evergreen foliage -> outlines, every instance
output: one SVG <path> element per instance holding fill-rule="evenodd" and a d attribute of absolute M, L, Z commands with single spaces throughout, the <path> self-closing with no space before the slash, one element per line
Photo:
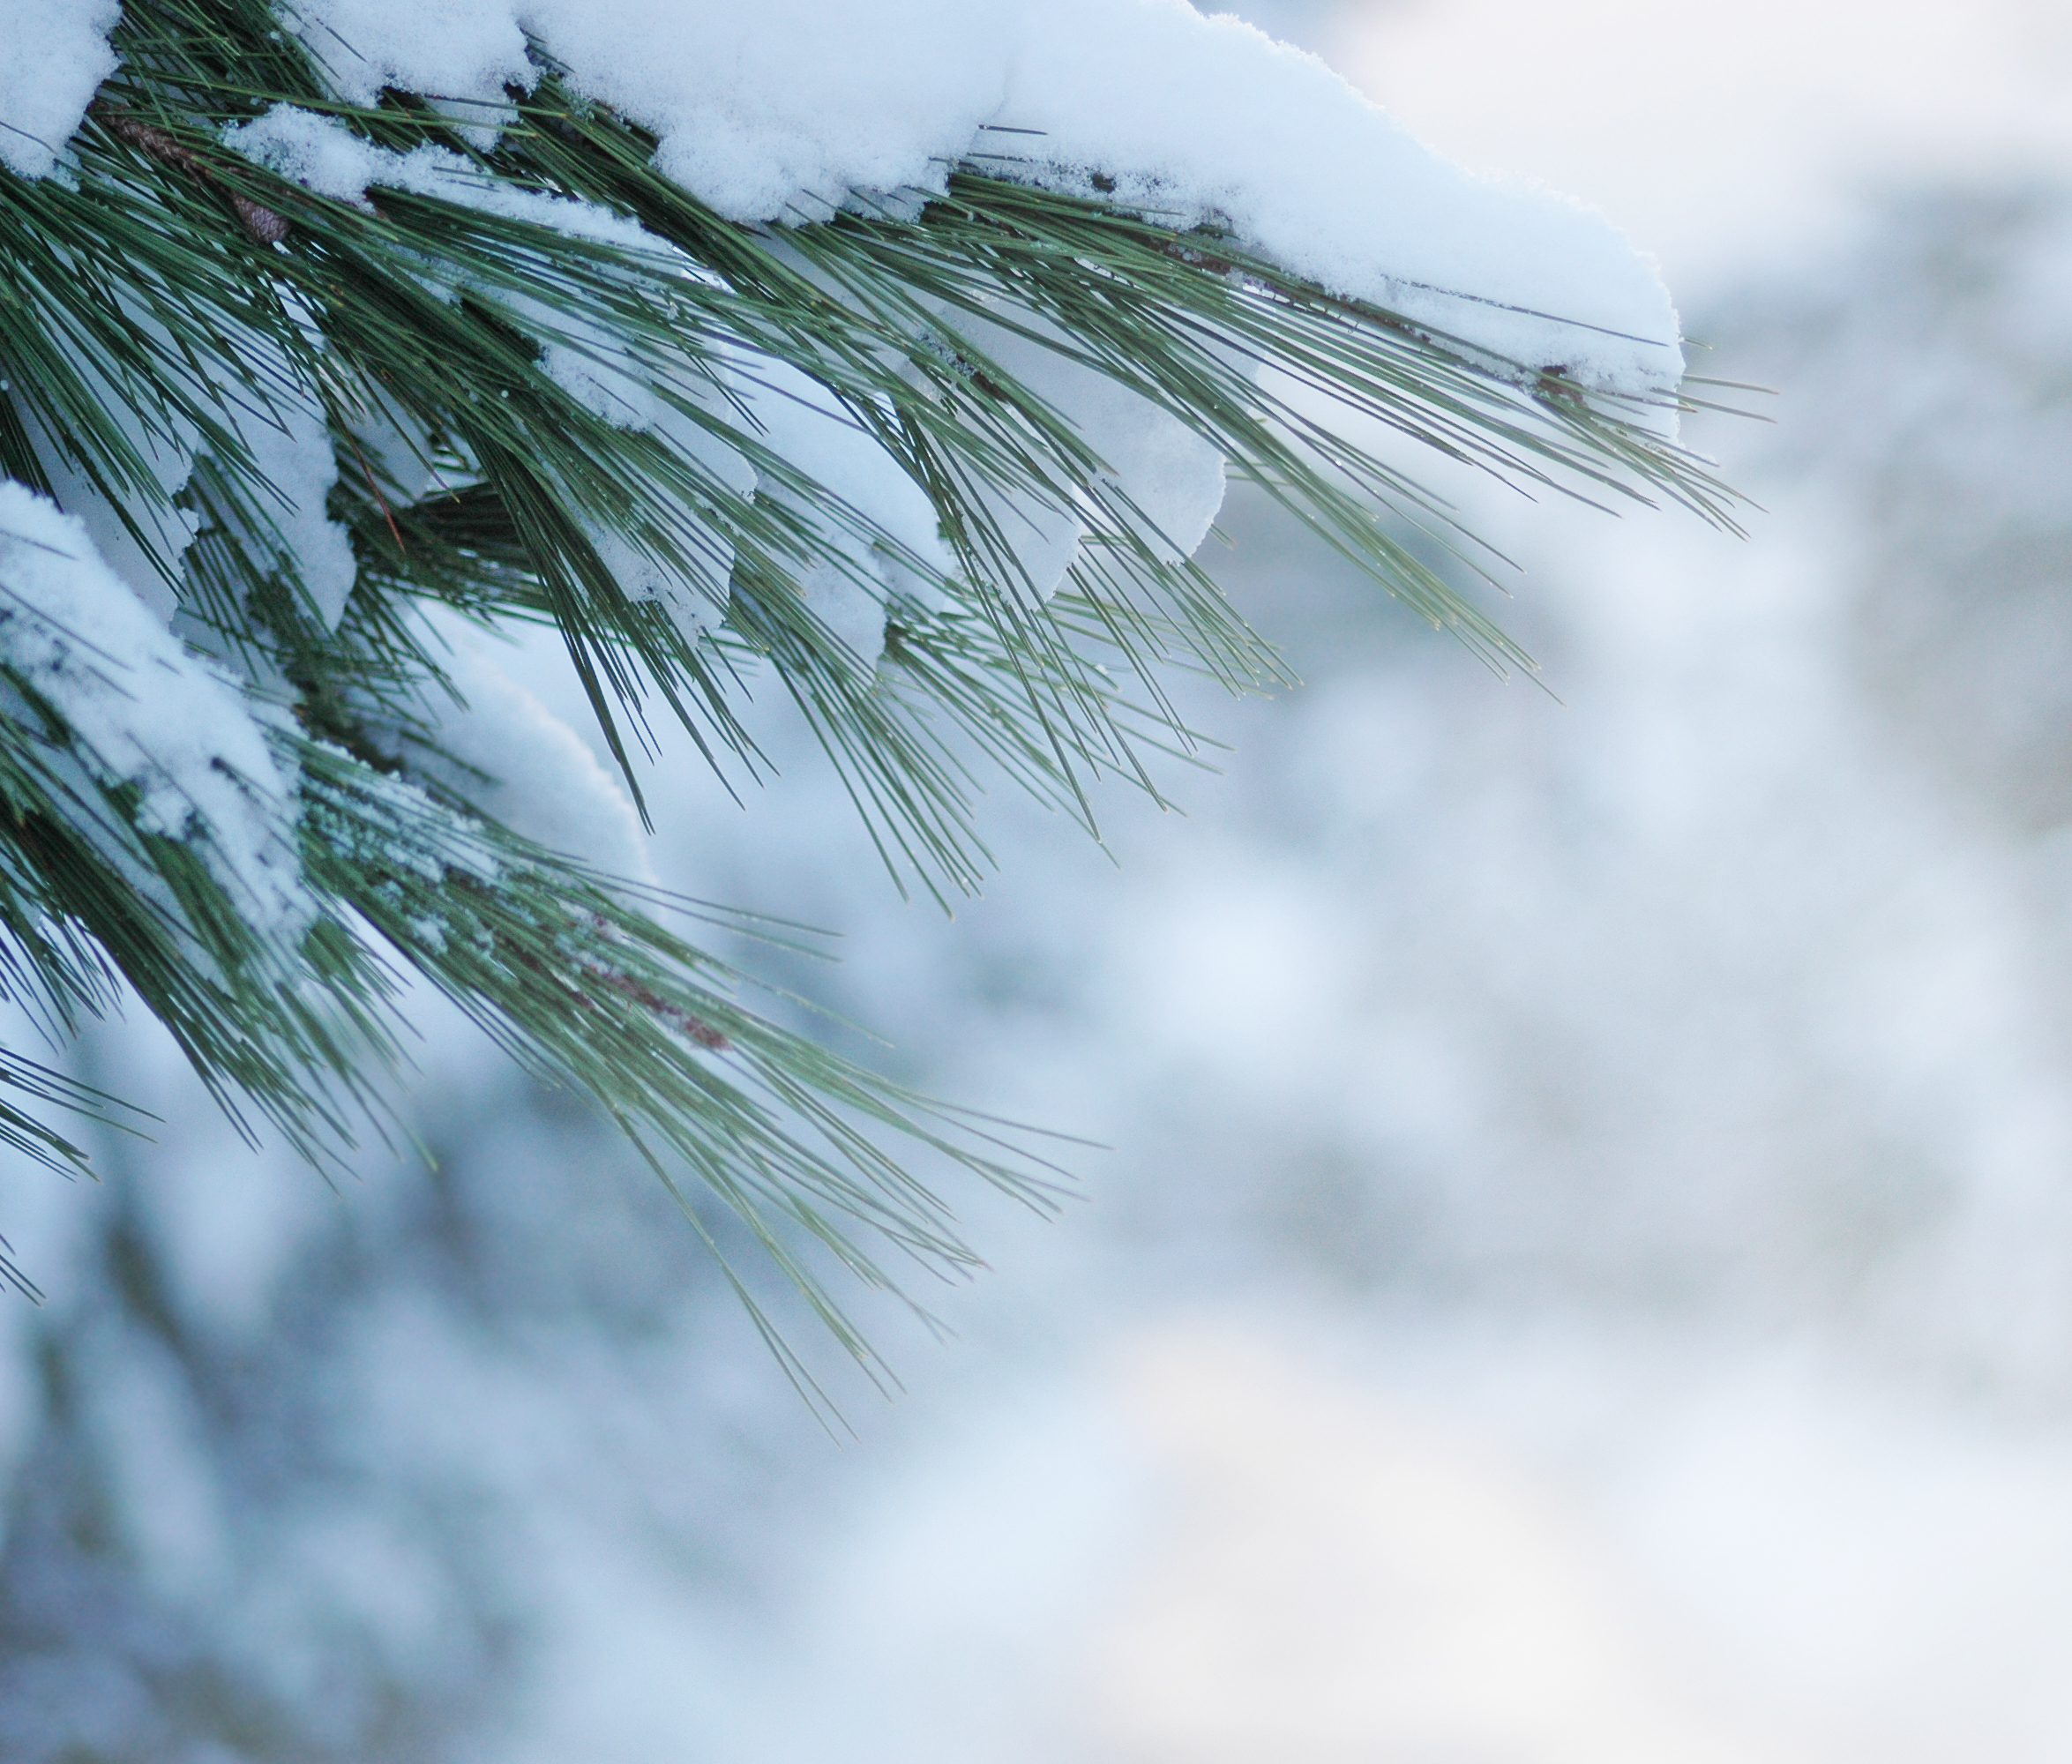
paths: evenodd
<path fill-rule="evenodd" d="M 421 609 L 557 629 L 635 801 L 654 718 L 674 719 L 737 784 L 762 766 L 737 710 L 747 670 L 778 681 L 817 733 L 896 881 L 948 900 L 986 873 L 973 806 L 989 768 L 1093 827 L 1092 787 L 1110 774 L 1156 793 L 1148 755 L 1191 742 L 1159 686 L 1163 669 L 1195 667 L 1240 691 L 1282 680 L 1281 664 L 1193 562 L 1178 560 L 1079 432 L 987 347 L 1006 333 L 1108 377 L 1175 415 L 1388 591 L 1501 667 L 1526 658 L 1397 535 L 1407 519 L 1472 558 L 1446 506 L 1347 430 L 1402 437 L 1521 484 L 1607 501 L 1669 499 L 1728 523 L 1732 498 L 1638 401 L 1605 398 L 1293 280 L 1227 238 L 1018 182 L 1011 133 L 934 198 L 870 202 L 771 228 L 723 221 L 655 171 L 645 134 L 545 74 L 488 136 L 453 105 L 390 91 L 374 108 L 343 105 L 261 0 L 127 0 L 115 44 L 123 58 L 71 146 L 71 176 L 0 184 L 0 474 L 45 491 L 54 455 L 120 508 L 183 609 L 178 630 L 236 675 L 297 793 L 295 857 L 316 911 L 288 933 L 266 927 L 183 836 L 161 829 L 24 676 L 0 692 L 0 984 L 63 1038 L 129 989 L 165 1023 L 222 1105 L 324 1158 L 380 1116 L 380 1071 L 396 1059 L 402 974 L 430 981 L 527 1065 L 597 1100 L 681 1195 L 690 1177 L 730 1205 L 860 1353 L 798 1245 L 801 1231 L 876 1283 L 888 1249 L 944 1269 L 970 1262 L 944 1200 L 907 1174 L 902 1140 L 1043 1204 L 1044 1168 L 973 1119 L 907 1092 L 746 1009 L 737 977 L 664 921 L 777 933 L 747 916 L 667 899 L 520 838 L 428 765 L 453 689 Z M 316 193 L 227 148 L 223 132 L 281 102 L 335 119 L 381 149 L 460 154 L 490 189 L 577 199 L 639 223 L 652 250 L 547 224 L 531 209 L 380 187 L 366 206 Z M 931 499 L 956 568 L 931 565 L 770 445 L 732 389 L 775 363 L 822 385 Z M 318 402 L 339 464 L 330 512 L 350 526 L 357 580 L 335 626 L 315 606 L 253 436 Z M 895 561 L 926 592 L 894 607 L 876 667 L 824 624 L 797 585 L 811 569 L 855 570 L 851 540 Z M 46 1110 L 121 1108 L 9 1051 L 0 1137 L 63 1165 L 83 1162 Z M 998 513 L 1006 497 L 1076 514 L 1088 533 L 1061 593 L 1036 594 Z M 550 348 L 636 376 L 692 444 L 615 422 L 544 369 Z M 718 621 L 700 633 L 621 583 L 603 534 L 699 587 Z M 703 435 L 747 459 L 765 491 L 746 493 L 694 444 Z M 195 542 L 169 556 L 153 515 L 198 519 Z M 184 489 L 163 490 L 154 449 L 194 459 Z"/>

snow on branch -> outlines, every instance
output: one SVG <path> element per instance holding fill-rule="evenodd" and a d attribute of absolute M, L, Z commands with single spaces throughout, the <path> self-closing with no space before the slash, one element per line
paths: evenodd
<path fill-rule="evenodd" d="M 138 830 L 189 843 L 255 929 L 291 941 L 316 916 L 301 880 L 292 789 L 275 763 L 266 731 L 242 694 L 183 646 L 100 559 L 79 521 L 18 483 L 0 482 L 0 673 L 63 723 L 54 734 L 105 787 L 133 786 L 138 796 L 131 818 Z M 9 720 L 32 729 L 47 717 L 17 713 Z"/>
<path fill-rule="evenodd" d="M 942 0 L 296 0 L 276 11 L 325 69 L 340 100 L 370 104 L 389 86 L 447 101 L 462 122 L 492 131 L 509 113 L 507 87 L 532 90 L 550 63 L 575 93 L 608 104 L 658 137 L 657 168 L 723 215 L 741 221 L 812 221 L 870 195 L 939 191 L 959 163 L 1113 202 L 1181 229 L 1208 225 L 1329 292 L 1379 303 L 1480 348 L 1603 391 L 1640 393 L 1675 383 L 1681 367 L 1678 319 L 1653 267 L 1601 215 L 1538 189 L 1473 176 L 1427 149 L 1321 63 L 1227 15 L 1204 19 L 1182 0 L 1001 0 L 980 7 Z M 112 64 L 104 37 L 117 12 L 110 0 L 0 0 L 0 161 L 27 176 L 45 174 Z M 317 183 L 366 178 L 330 156 Z M 414 178 L 451 175 L 428 161 L 409 167 Z"/>

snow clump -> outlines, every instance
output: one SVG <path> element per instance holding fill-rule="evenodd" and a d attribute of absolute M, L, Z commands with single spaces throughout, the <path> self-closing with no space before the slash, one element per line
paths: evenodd
<path fill-rule="evenodd" d="M 139 830 L 189 842 L 253 925 L 290 941 L 314 920 L 316 909 L 301 886 L 292 789 L 275 763 L 265 729 L 238 691 L 184 647 L 97 556 L 82 524 L 20 484 L 0 481 L 0 668 L 56 711 L 71 733 L 73 751 L 100 782 L 136 787 L 140 798 L 133 818 Z M 12 721 L 33 729 L 40 720 L 17 713 Z"/>
<path fill-rule="evenodd" d="M 61 152 L 78 127 L 100 84 L 114 71 L 118 62 L 107 40 L 120 17 L 120 0 L 0 0 L 0 166 L 25 178 L 41 178 L 56 170 Z"/>
<path fill-rule="evenodd" d="M 457 617 L 436 615 L 430 623 L 448 646 L 443 669 L 468 713 L 441 719 L 438 753 L 414 747 L 409 756 L 413 770 L 432 775 L 494 819 L 542 846 L 578 858 L 608 874 L 652 885 L 655 878 L 639 816 L 621 788 L 576 734 L 498 664 L 488 638 Z"/>
<path fill-rule="evenodd" d="M 942 191 L 950 168 L 967 161 L 1064 191 L 1105 195 L 1175 227 L 1223 227 L 1286 269 L 1340 294 L 1373 301 L 1535 369 L 1558 366 L 1597 388 L 1638 393 L 1674 380 L 1681 369 L 1677 318 L 1653 269 L 1604 218 L 1540 190 L 1476 177 L 1426 148 L 1321 62 L 1229 15 L 1206 19 L 1182 0 L 1001 0 L 979 7 L 947 0 L 452 0 L 430 28 L 422 0 L 300 0 L 292 25 L 346 99 L 370 103 L 386 85 L 469 103 L 493 120 L 510 85 L 530 88 L 540 76 L 525 52 L 528 33 L 564 67 L 576 93 L 610 105 L 658 136 L 657 168 L 722 214 L 744 222 L 817 220 L 868 194 Z"/>
<path fill-rule="evenodd" d="M 508 112 L 506 88 L 538 83 L 528 38 L 562 65 L 575 93 L 611 105 L 658 136 L 657 168 L 722 214 L 742 221 L 810 221 L 871 195 L 941 191 L 951 167 L 969 162 L 1060 191 L 1101 195 L 1180 228 L 1209 225 L 1337 294 L 1370 300 L 1531 369 L 1560 368 L 1598 390 L 1640 393 L 1673 382 L 1681 370 L 1678 320 L 1654 269 L 1602 216 L 1535 188 L 1476 176 L 1432 153 L 1320 62 L 1228 15 L 1206 19 L 1182 0 L 1003 0 L 981 7 L 940 0 L 762 0 L 752 6 L 690 0 L 280 0 L 279 15 L 325 68 L 337 97 L 370 104 L 389 86 L 438 98 L 486 131 Z M 0 0 L 0 160 L 26 176 L 47 175 L 113 61 L 105 36 L 118 14 L 113 0 Z M 351 183 L 344 172 L 311 176 L 311 188 Z M 452 168 L 425 161 L 408 175 L 438 176 Z"/>

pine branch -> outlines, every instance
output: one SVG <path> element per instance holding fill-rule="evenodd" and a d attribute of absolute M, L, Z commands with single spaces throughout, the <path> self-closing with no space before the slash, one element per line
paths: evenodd
<path fill-rule="evenodd" d="M 685 1171 L 728 1203 L 853 1349 L 864 1352 L 797 1245 L 814 1241 L 869 1282 L 891 1282 L 869 1240 L 946 1272 L 972 1264 L 946 1205 L 885 1147 L 898 1142 L 1046 1205 L 1043 1166 L 744 1008 L 737 976 L 659 922 L 677 906 L 520 838 L 417 755 L 434 754 L 455 696 L 424 612 L 555 626 L 634 800 L 655 716 L 677 722 L 730 781 L 763 765 L 737 711 L 744 669 L 767 667 L 812 725 L 894 877 L 946 897 L 984 877 L 973 800 L 996 774 L 1094 826 L 1093 787 L 1111 775 L 1156 794 L 1154 759 L 1195 751 L 1161 683 L 1178 666 L 1245 691 L 1285 680 L 1282 664 L 1103 458 L 1058 388 L 1119 388 L 1172 421 L 1420 614 L 1500 669 L 1530 659 L 1397 535 L 1408 521 L 1470 561 L 1486 555 L 1446 502 L 1347 430 L 1379 431 L 1515 484 L 1606 503 L 1672 501 L 1729 527 L 1735 497 L 1658 430 L 1681 396 L 1614 399 L 1296 279 L 1229 236 L 1034 186 L 1006 156 L 958 168 L 946 188 L 768 228 L 727 222 L 656 171 L 652 137 L 570 90 L 545 54 L 489 146 L 423 93 L 345 105 L 260 0 L 130 0 L 116 41 L 123 60 L 71 147 L 69 177 L 0 180 L 0 473 L 47 494 L 63 479 L 106 504 L 258 721 L 294 797 L 290 833 L 308 912 L 269 930 L 210 860 L 210 829 L 156 827 L 132 774 L 83 738 L 23 666 L 0 662 L 0 980 L 65 1035 L 129 987 L 163 1020 L 234 1120 L 249 1108 L 319 1159 L 380 1115 L 407 972 L 436 986 L 524 1065 L 597 1100 L 677 1185 Z M 787 452 L 772 425 L 806 395 L 926 497 L 946 549 L 900 534 Z M 288 529 L 299 503 L 276 461 L 307 430 L 331 456 L 327 511 L 350 534 L 352 592 L 340 614 Z M 296 130 L 329 129 L 372 169 L 364 196 L 306 188 L 264 146 L 287 105 Z M 883 658 L 856 653 L 805 588 L 820 578 L 890 598 Z M 26 1114 L 0 1105 L 0 1139 L 67 1162 L 81 1155 Z M 1030 564 L 1028 533 L 1055 528 L 1077 539 L 1060 592 Z M 38 1105 L 81 1099 L 19 1062 L 0 1078 Z"/>

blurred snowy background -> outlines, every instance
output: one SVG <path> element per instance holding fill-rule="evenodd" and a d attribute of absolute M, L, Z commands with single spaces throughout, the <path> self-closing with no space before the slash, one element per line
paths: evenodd
<path fill-rule="evenodd" d="M 932 1091 L 1103 1141 L 1058 1223 L 978 1201 L 969 1223 L 998 1271 L 934 1302 L 959 1334 L 942 1347 L 891 1311 L 865 1314 L 909 1389 L 892 1405 L 827 1364 L 856 1438 L 836 1445 L 806 1415 L 653 1184 L 597 1125 L 430 1009 L 414 1114 L 438 1167 L 375 1158 L 341 1195 L 285 1157 L 245 1153 L 154 1034 L 132 1023 L 95 1035 L 80 1070 L 167 1117 L 157 1146 L 108 1144 L 101 1189 L 5 1170 L 8 1233 L 50 1302 L 0 1308 L 0 1760 L 990 1764 L 2043 1764 L 2072 1751 L 2072 15 L 2044 0 L 1952 7 L 1752 0 L 1727 13 L 1673 0 L 1402 0 L 1249 14 L 1324 55 L 1445 152 L 1575 192 L 1658 252 L 1707 373 L 1781 388 L 1775 427 L 1711 421 L 1693 435 L 1766 509 L 1742 543 L 1671 516 L 1605 517 L 1471 490 L 1476 519 L 1529 570 L 1504 617 L 1544 661 L 1545 686 L 1500 682 L 1233 496 L 1220 573 L 1309 684 L 1281 702 L 1193 706 L 1232 752 L 1174 785 L 1186 818 L 1103 802 L 1113 858 L 1005 798 L 991 823 L 1003 877 L 954 922 L 898 901 L 794 731 L 770 722 L 786 777 L 740 811 L 677 757 L 658 788 L 657 865 L 681 888 L 842 930 L 842 965 L 780 974 L 892 1041 L 897 1070 Z M 549 657 L 508 665 L 580 722 Z"/>

